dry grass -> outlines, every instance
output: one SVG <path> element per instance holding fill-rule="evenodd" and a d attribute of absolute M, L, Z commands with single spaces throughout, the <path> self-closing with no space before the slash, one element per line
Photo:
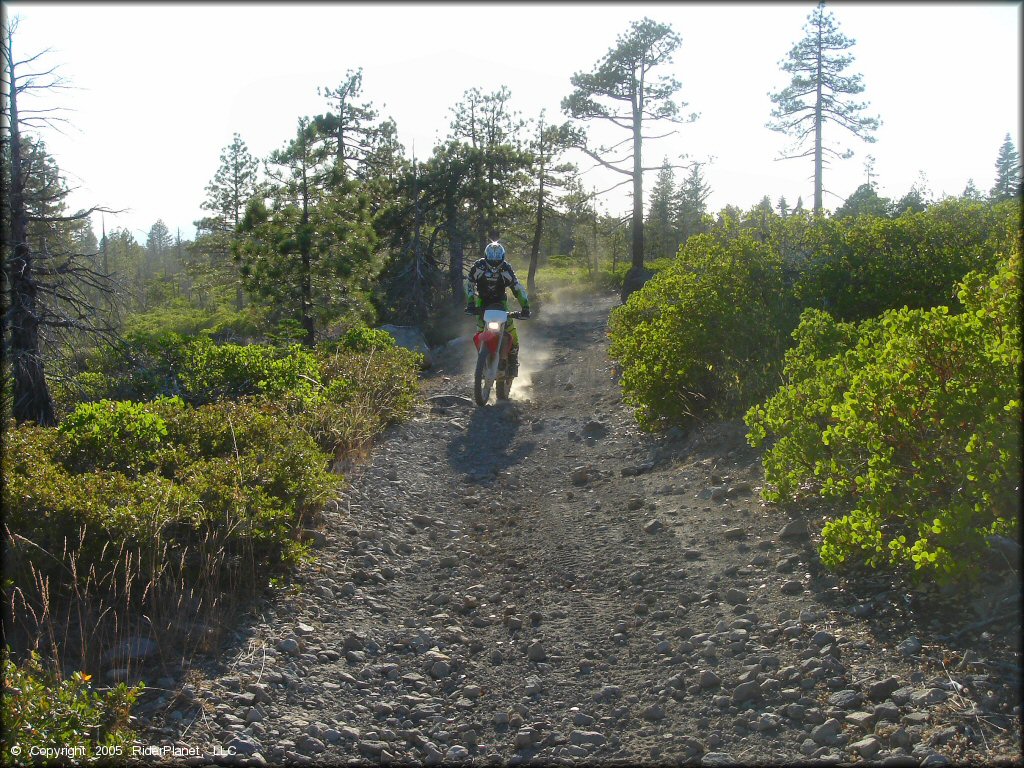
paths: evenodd
<path fill-rule="evenodd" d="M 259 589 L 259 568 L 250 545 L 241 544 L 242 551 L 229 551 L 226 543 L 230 529 L 243 523 L 235 521 L 222 529 L 209 528 L 183 547 L 165 539 L 145 548 L 125 542 L 107 542 L 100 560 L 84 568 L 79 554 L 91 532 L 83 525 L 77 542 L 66 542 L 61 553 L 48 552 L 4 526 L 5 547 L 8 563 L 22 564 L 27 575 L 17 586 L 10 582 L 4 591 L 4 639 L 19 656 L 33 650 L 52 661 L 57 670 L 87 672 L 99 680 L 137 679 L 141 667 L 155 664 L 167 670 L 186 666 L 196 653 L 214 648 L 230 616 Z M 57 567 L 59 578 L 50 575 L 33 562 L 42 559 Z M 118 673 L 103 677 L 111 669 Z"/>

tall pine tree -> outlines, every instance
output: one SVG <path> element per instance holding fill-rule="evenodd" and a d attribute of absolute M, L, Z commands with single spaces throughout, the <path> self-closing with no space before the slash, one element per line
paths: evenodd
<path fill-rule="evenodd" d="M 823 131 L 826 123 L 834 123 L 867 142 L 875 142 L 875 137 L 871 133 L 881 124 L 877 118 L 862 115 L 868 104 L 843 98 L 863 93 L 864 87 L 861 74 L 844 75 L 843 71 L 853 62 L 853 56 L 845 53 L 856 43 L 841 33 L 832 14 L 826 11 L 822 1 L 810 15 L 804 28 L 805 37 L 792 48 L 781 68 L 792 75 L 791 83 L 782 90 L 769 96 L 776 106 L 771 115 L 776 120 L 767 126 L 794 139 L 794 146 L 783 153 L 782 159 L 814 157 L 814 213 L 820 213 L 823 208 L 823 167 L 828 164 L 827 155 L 845 160 L 853 155 L 851 150 L 840 153 L 837 148 L 824 144 Z"/>
<path fill-rule="evenodd" d="M 520 134 L 526 122 L 510 108 L 511 93 L 506 86 L 490 93 L 484 93 L 478 88 L 467 89 L 462 100 L 453 109 L 452 138 L 468 146 L 468 154 L 472 164 L 472 186 L 470 192 L 471 222 L 475 230 L 476 252 L 481 257 L 486 244 L 497 234 L 499 221 L 505 218 L 506 212 L 515 199 L 517 190 L 527 183 L 529 178 L 526 174 L 531 164 L 531 155 L 523 148 Z"/>
<path fill-rule="evenodd" d="M 211 214 L 196 222 L 197 234 L 194 252 L 203 259 L 203 263 L 192 263 L 192 272 L 197 276 L 200 287 L 234 287 L 236 309 L 242 310 L 244 302 L 244 294 L 237 266 L 231 257 L 232 246 L 239 237 L 237 230 L 249 202 L 258 192 L 258 163 L 239 134 L 235 133 L 230 144 L 221 151 L 220 165 L 206 189 L 207 197 L 200 207 Z"/>
<path fill-rule="evenodd" d="M 536 137 L 530 148 L 532 153 L 537 184 L 533 238 L 531 246 L 527 283 L 527 289 L 530 294 L 534 293 L 536 287 L 535 282 L 545 221 L 553 210 L 551 202 L 553 190 L 565 189 L 569 180 L 569 174 L 575 174 L 577 170 L 576 165 L 565 163 L 557 164 L 556 159 L 568 146 L 569 127 L 565 125 L 560 126 L 546 125 L 543 110 L 538 125 Z"/>
<path fill-rule="evenodd" d="M 696 113 L 684 120 L 678 112 L 682 104 L 674 100 L 682 84 L 671 75 L 659 74 L 672 61 L 672 57 L 682 42 L 670 26 L 645 18 L 631 24 L 630 29 L 616 40 L 616 46 L 608 51 L 591 71 L 574 73 L 570 81 L 575 90 L 562 101 L 562 110 L 575 119 L 585 121 L 606 121 L 629 132 L 627 138 L 612 147 L 590 148 L 583 136 L 579 137 L 577 146 L 600 165 L 625 177 L 621 183 L 632 183 L 633 201 L 631 258 L 632 266 L 623 285 L 622 299 L 642 284 L 647 273 L 644 268 L 644 213 L 643 174 L 645 170 L 657 170 L 658 166 L 644 167 L 642 156 L 644 139 L 661 138 L 643 135 L 645 125 L 658 121 L 680 123 L 696 120 Z M 615 157 L 623 143 L 632 147 L 625 157 Z"/>
<path fill-rule="evenodd" d="M 375 239 L 368 199 L 350 182 L 344 180 L 318 127 L 306 118 L 300 118 L 295 139 L 271 154 L 268 171 L 273 184 L 270 208 L 259 195 L 250 202 L 240 226 L 241 239 L 234 247 L 247 290 L 277 304 L 283 312 L 301 326 L 303 343 L 310 346 L 315 342 L 317 326 L 350 310 L 362 310 L 367 281 L 376 274 L 371 250 Z"/>
<path fill-rule="evenodd" d="M 685 243 L 690 236 L 708 231 L 708 226 L 706 202 L 710 194 L 711 190 L 702 173 L 702 163 L 694 162 L 690 168 L 688 174 L 679 186 L 674 203 L 676 222 L 680 243 Z"/>
<path fill-rule="evenodd" d="M 1019 197 L 1021 189 L 1021 165 L 1019 156 L 1010 137 L 1008 132 L 1000 148 L 995 165 L 996 169 L 996 181 L 989 194 L 990 199 L 997 202 Z"/>
<path fill-rule="evenodd" d="M 674 174 L 669 159 L 665 158 L 651 191 L 649 208 L 645 226 L 645 240 L 648 257 L 655 259 L 673 256 L 678 248 L 679 239 L 673 216 L 673 200 L 676 194 Z"/>

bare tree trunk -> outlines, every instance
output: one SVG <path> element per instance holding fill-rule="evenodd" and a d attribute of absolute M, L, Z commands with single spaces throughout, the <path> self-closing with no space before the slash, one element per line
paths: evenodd
<path fill-rule="evenodd" d="M 817 75 L 815 111 L 815 147 L 814 214 L 820 214 L 823 208 L 823 166 L 822 143 L 822 60 L 823 56 L 822 47 L 822 33 L 821 26 L 819 23 L 817 38 Z"/>
<path fill-rule="evenodd" d="M 307 235 L 309 224 L 309 217 L 308 208 L 309 194 L 306 167 L 305 147 L 303 144 L 302 173 L 302 221 L 303 235 L 300 239 L 300 250 L 302 262 L 301 293 L 301 320 L 305 333 L 303 344 L 308 347 L 312 347 L 315 342 L 315 331 L 312 313 L 311 266 L 310 245 L 310 239 Z"/>
<path fill-rule="evenodd" d="M 464 257 L 463 246 L 457 220 L 456 210 L 452 207 L 448 210 L 447 227 L 449 242 L 449 280 L 453 303 L 463 302 L 465 298 L 465 290 L 463 282 Z"/>
<path fill-rule="evenodd" d="M 527 283 L 527 291 L 531 296 L 535 291 L 535 278 L 538 266 L 539 252 L 543 229 L 544 182 L 544 167 L 542 158 L 541 163 L 541 172 L 539 186 L 538 201 L 536 213 L 535 229 L 531 249 Z"/>
<path fill-rule="evenodd" d="M 642 159 L 642 139 L 641 135 L 642 119 L 639 103 L 633 103 L 633 201 L 631 257 L 632 265 L 625 277 L 620 296 L 621 300 L 624 304 L 631 293 L 639 289 L 652 275 L 644 266 L 643 192 Z M 642 92 L 644 81 L 640 80 L 640 88 Z"/>
<path fill-rule="evenodd" d="M 641 149 L 642 145 L 640 111 L 634 108 L 633 136 L 633 209 L 632 232 L 632 270 L 641 271 L 644 266 L 643 197 L 643 181 Z"/>
<path fill-rule="evenodd" d="M 241 213 L 240 196 L 238 191 L 241 186 L 236 173 L 234 180 L 233 203 L 233 228 L 231 234 L 231 243 L 237 243 L 239 238 L 238 229 L 241 218 Z M 235 302 L 237 311 L 241 312 L 244 307 L 244 295 L 243 286 L 240 277 L 236 277 L 236 293 Z M 228 259 L 230 263 L 231 260 L 231 251 L 229 245 Z"/>
<path fill-rule="evenodd" d="M 53 402 L 46 380 L 40 347 L 37 287 L 33 274 L 34 262 L 27 236 L 28 216 L 24 194 L 25 181 L 22 160 L 12 35 L 8 32 L 6 43 L 8 59 L 10 122 L 11 184 L 9 202 L 11 209 L 11 257 L 7 266 L 9 294 L 8 327 L 9 348 L 13 377 L 13 399 L 12 414 L 18 422 L 33 421 L 43 426 L 53 426 L 56 422 Z"/>
<path fill-rule="evenodd" d="M 17 421 L 32 421 L 44 426 L 56 425 L 53 401 L 45 377 L 44 364 L 40 349 L 37 291 L 32 275 L 33 258 L 25 237 L 25 218 L 23 212 L 12 216 L 12 234 L 14 249 L 10 264 L 9 348 L 13 377 L 13 401 L 12 414 Z M 12 209 L 17 209 L 18 202 L 12 193 Z"/>

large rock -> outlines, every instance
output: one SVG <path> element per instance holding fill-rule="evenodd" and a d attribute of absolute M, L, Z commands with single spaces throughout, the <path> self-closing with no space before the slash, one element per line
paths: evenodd
<path fill-rule="evenodd" d="M 1018 541 L 999 535 L 991 535 L 985 540 L 995 554 L 990 563 L 997 569 L 1001 567 L 1019 571 L 1021 569 L 1022 551 L 1021 545 Z"/>
<path fill-rule="evenodd" d="M 653 277 L 654 272 L 645 268 L 631 267 L 624 280 L 620 298 L 623 304 L 627 301 L 628 297 L 634 292 L 643 287 L 643 285 Z"/>
<path fill-rule="evenodd" d="M 139 636 L 134 636 L 125 640 L 103 655 L 101 660 L 103 664 L 108 664 L 115 660 L 122 661 L 146 659 L 155 654 L 159 645 L 151 639 Z"/>
<path fill-rule="evenodd" d="M 423 367 L 428 368 L 432 365 L 431 353 L 422 330 L 413 326 L 398 326 L 390 324 L 380 325 L 380 330 L 387 332 L 394 338 L 398 346 L 423 354 L 424 358 Z"/>
<path fill-rule="evenodd" d="M 837 743 L 839 735 L 842 731 L 842 727 L 840 722 L 834 718 L 830 718 L 820 725 L 814 728 L 811 733 L 811 737 L 815 743 L 825 746 L 831 746 Z"/>

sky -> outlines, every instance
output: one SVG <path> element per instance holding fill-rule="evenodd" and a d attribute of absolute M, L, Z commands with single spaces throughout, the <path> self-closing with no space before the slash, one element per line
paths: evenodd
<path fill-rule="evenodd" d="M 792 140 L 767 128 L 773 105 L 769 97 L 790 82 L 779 66 L 798 39 L 815 3 L 343 3 L 95 3 L 3 2 L 5 19 L 18 18 L 14 44 L 16 61 L 49 49 L 41 61 L 55 66 L 72 89 L 42 94 L 33 106 L 66 108 L 70 126 L 41 133 L 72 188 L 71 209 L 100 205 L 124 212 L 105 215 L 105 226 L 131 229 L 140 243 L 157 218 L 190 239 L 222 150 L 238 132 L 256 158 L 264 158 L 294 136 L 298 118 L 324 113 L 328 103 L 316 90 L 339 85 L 348 69 L 363 68 L 363 98 L 397 123 L 399 141 L 422 161 L 448 135 L 454 107 L 471 87 L 490 92 L 507 85 L 513 109 L 534 120 L 545 110 L 547 123 L 567 119 L 559 108 L 575 72 L 590 71 L 633 21 L 646 17 L 671 26 L 683 42 L 665 71 L 683 84 L 676 98 L 701 116 L 668 138 L 644 144 L 644 165 L 658 166 L 663 159 L 703 162 L 712 213 L 730 203 L 746 210 L 762 199 L 813 202 L 812 160 L 777 160 Z M 934 198 L 961 193 L 970 178 L 984 193 L 994 184 L 996 156 L 1007 132 L 1021 150 L 1021 3 L 828 3 L 841 31 L 856 42 L 849 72 L 863 75 L 865 114 L 882 118 L 872 145 L 832 126 L 824 136 L 854 150 L 854 158 L 835 162 L 825 172 L 825 207 L 833 210 L 866 179 L 865 158 L 874 156 L 874 179 L 880 194 L 897 199 L 922 183 Z M 599 209 L 620 216 L 632 207 L 625 186 L 600 198 Z M 601 190 L 621 178 L 597 168 L 583 175 L 584 187 Z M 585 171 L 594 164 L 580 154 L 574 158 Z"/>

